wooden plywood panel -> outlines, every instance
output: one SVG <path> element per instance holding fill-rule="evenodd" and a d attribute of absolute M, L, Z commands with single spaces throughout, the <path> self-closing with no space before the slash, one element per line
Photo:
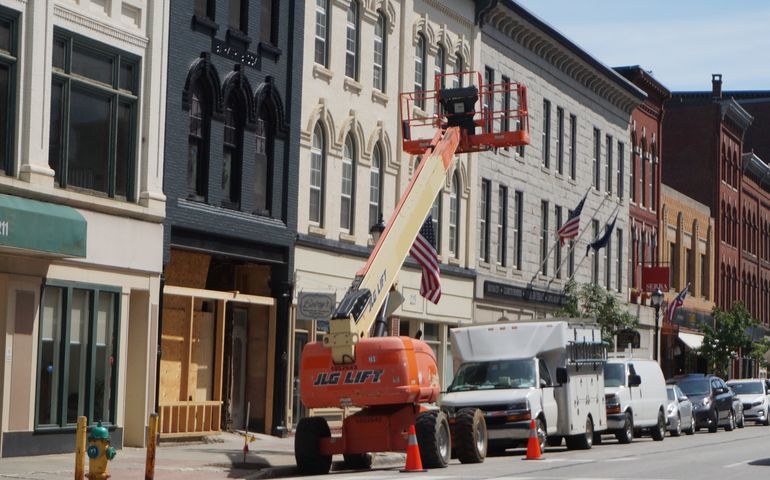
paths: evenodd
<path fill-rule="evenodd" d="M 198 288 L 205 288 L 208 271 L 211 259 L 209 255 L 193 252 L 175 249 L 171 249 L 170 254 L 170 260 L 165 270 L 166 284 Z"/>
<path fill-rule="evenodd" d="M 268 366 L 267 357 L 269 341 L 269 325 L 268 308 L 264 307 L 252 306 L 249 310 L 248 333 L 248 347 L 246 393 L 247 401 L 251 402 L 251 409 L 250 422 L 254 427 L 263 431 L 265 430 L 265 402 L 267 390 L 267 376 Z"/>
<path fill-rule="evenodd" d="M 201 312 L 195 311 L 192 332 L 192 348 L 191 363 L 189 373 L 189 389 L 194 401 L 204 401 L 213 399 L 214 365 L 214 356 L 215 328 L 214 315 L 210 312 Z"/>
<path fill-rule="evenodd" d="M 188 315 L 186 309 L 171 308 L 167 305 L 174 302 L 164 302 L 161 346 L 162 352 L 160 370 L 160 382 L 159 399 L 160 403 L 167 403 L 182 400 L 181 385 L 182 365 L 186 358 L 187 353 L 185 339 L 187 335 L 188 323 Z"/>

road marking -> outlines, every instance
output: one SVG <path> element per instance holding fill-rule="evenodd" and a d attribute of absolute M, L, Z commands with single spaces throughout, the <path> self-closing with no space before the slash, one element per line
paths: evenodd
<path fill-rule="evenodd" d="M 734 463 L 733 464 L 725 465 L 724 468 L 731 468 L 743 465 L 748 463 L 752 461 L 754 459 L 749 459 L 751 460 L 747 460 L 743 461 Z"/>

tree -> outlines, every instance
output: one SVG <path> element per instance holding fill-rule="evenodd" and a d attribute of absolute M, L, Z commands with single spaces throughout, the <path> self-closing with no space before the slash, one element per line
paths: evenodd
<path fill-rule="evenodd" d="M 614 337 L 621 331 L 634 328 L 638 325 L 638 319 L 622 307 L 616 296 L 599 285 L 591 284 L 585 284 L 578 286 L 574 280 L 569 280 L 565 286 L 564 293 L 566 300 L 564 305 L 557 315 L 572 318 L 593 318 L 601 328 L 603 339 L 612 345 Z"/>
<path fill-rule="evenodd" d="M 734 302 L 728 312 L 717 307 L 713 309 L 714 327 L 704 324 L 704 340 L 699 352 L 707 360 L 710 371 L 724 378 L 728 377 L 731 361 L 736 356 L 739 349 L 747 347 L 751 348 L 750 328 L 758 324 L 751 315 L 742 302 Z"/>

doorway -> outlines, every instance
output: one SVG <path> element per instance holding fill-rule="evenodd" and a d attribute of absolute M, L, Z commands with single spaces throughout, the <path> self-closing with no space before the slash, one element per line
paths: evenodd
<path fill-rule="evenodd" d="M 237 430 L 244 429 L 246 425 L 246 407 L 245 403 L 246 375 L 247 348 L 248 338 L 247 323 L 248 313 L 247 309 L 233 306 L 232 311 L 231 378 L 230 392 L 229 416 L 232 420 L 232 429 Z"/>

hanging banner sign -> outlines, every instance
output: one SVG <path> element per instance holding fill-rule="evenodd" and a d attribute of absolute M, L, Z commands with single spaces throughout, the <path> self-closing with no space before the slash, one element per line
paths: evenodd
<path fill-rule="evenodd" d="M 669 267 L 642 267 L 642 290 L 646 292 L 653 292 L 659 289 L 663 292 L 667 292 L 669 289 Z"/>

